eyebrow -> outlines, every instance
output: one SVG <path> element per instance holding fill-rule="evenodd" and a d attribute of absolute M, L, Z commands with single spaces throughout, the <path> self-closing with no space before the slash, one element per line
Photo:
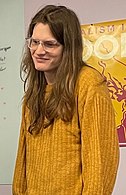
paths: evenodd
<path fill-rule="evenodd" d="M 43 42 L 48 41 L 56 41 L 59 42 L 57 40 L 52 38 L 53 39 L 50 39 L 44 40 L 31 37 L 33 40 L 45 41 Z"/>

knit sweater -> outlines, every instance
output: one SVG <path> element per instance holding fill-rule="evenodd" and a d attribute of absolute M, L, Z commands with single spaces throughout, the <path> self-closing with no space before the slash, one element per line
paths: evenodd
<path fill-rule="evenodd" d="M 13 181 L 13 195 L 109 195 L 112 193 L 115 182 L 117 172 L 119 156 L 119 151 L 117 134 L 115 126 L 115 116 L 112 104 L 104 78 L 100 74 L 100 73 L 91 67 L 85 66 L 80 72 L 76 85 L 75 95 L 76 103 L 76 110 L 71 122 L 65 122 L 60 119 L 54 120 L 54 123 L 35 136 L 31 135 L 28 131 L 29 119 L 29 113 L 22 111 L 22 119 L 20 131 L 19 143 L 15 169 Z M 47 85 L 47 92 L 49 92 L 51 87 Z"/>

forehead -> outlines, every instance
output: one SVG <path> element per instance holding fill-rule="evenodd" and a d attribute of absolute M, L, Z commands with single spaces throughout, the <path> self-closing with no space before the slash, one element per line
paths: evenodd
<path fill-rule="evenodd" d="M 38 39 L 43 39 L 41 40 L 46 39 L 54 38 L 53 34 L 52 33 L 48 24 L 38 23 L 34 26 L 34 27 L 32 35 L 33 38 Z"/>

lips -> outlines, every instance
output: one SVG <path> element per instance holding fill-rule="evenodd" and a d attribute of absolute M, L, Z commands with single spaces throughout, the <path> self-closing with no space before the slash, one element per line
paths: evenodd
<path fill-rule="evenodd" d="M 35 58 L 35 60 L 39 63 L 45 62 L 50 59 L 47 58 Z"/>

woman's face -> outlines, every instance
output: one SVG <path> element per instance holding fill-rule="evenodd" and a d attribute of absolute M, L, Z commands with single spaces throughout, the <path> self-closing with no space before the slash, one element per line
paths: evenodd
<path fill-rule="evenodd" d="M 57 41 L 52 34 L 52 33 L 48 25 L 49 24 L 37 23 L 34 28 L 31 41 L 31 50 L 30 48 L 32 58 L 36 69 L 39 71 L 43 71 L 45 74 L 45 76 L 51 76 L 55 75 L 56 72 L 62 58 L 63 46 L 59 43 Z"/>

